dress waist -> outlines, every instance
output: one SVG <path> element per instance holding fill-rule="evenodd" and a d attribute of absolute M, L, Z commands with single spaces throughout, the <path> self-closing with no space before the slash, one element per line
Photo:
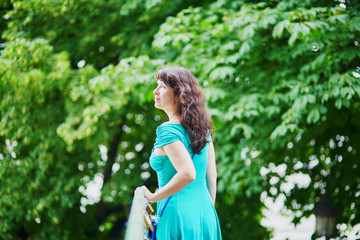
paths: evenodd
<path fill-rule="evenodd" d="M 196 180 L 192 182 L 188 185 L 186 187 L 194 185 L 205 185 L 206 187 L 206 181 L 204 180 L 200 180 L 198 181 Z M 160 188 L 164 187 L 167 183 L 163 184 L 159 184 L 158 187 Z"/>

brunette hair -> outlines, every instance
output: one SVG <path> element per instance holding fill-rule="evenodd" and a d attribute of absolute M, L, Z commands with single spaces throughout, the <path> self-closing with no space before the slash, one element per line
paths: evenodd
<path fill-rule="evenodd" d="M 207 112 L 205 104 L 205 99 L 202 93 L 202 89 L 196 79 L 191 72 L 182 67 L 172 66 L 170 67 L 166 67 L 157 72 L 156 78 L 164 83 L 164 84 L 173 88 L 175 97 L 176 97 L 179 104 L 180 123 L 181 123 L 189 134 L 191 142 L 191 147 L 193 148 L 193 152 L 199 154 L 208 141 L 207 138 L 211 132 L 212 128 L 212 122 Z"/>

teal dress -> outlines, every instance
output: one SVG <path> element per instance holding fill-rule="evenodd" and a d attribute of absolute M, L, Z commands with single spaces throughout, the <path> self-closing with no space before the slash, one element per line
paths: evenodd
<path fill-rule="evenodd" d="M 183 189 L 171 197 L 161 217 L 158 221 L 156 236 L 156 240 L 218 240 L 222 239 L 218 217 L 210 196 L 207 186 L 206 178 L 206 174 L 208 158 L 208 150 L 209 144 L 206 144 L 200 153 L 193 156 L 193 161 L 196 171 L 196 179 Z M 176 141 L 181 141 L 192 157 L 193 153 L 190 144 L 190 138 L 184 127 L 180 124 L 162 124 L 157 128 L 156 133 L 157 136 L 155 141 L 154 148 L 159 148 Z M 176 171 L 167 155 L 157 157 L 152 150 L 150 158 L 150 165 L 157 173 L 159 189 L 169 182 L 176 173 Z M 157 216 L 158 216 L 166 201 L 164 198 L 157 203 Z"/>

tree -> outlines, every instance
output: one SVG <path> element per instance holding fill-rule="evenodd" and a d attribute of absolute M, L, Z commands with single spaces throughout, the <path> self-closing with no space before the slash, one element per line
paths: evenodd
<path fill-rule="evenodd" d="M 187 4 L 182 2 L 140 5 L 142 1 L 128 1 L 120 5 L 118 2 L 87 1 L 78 4 L 65 1 L 26 1 L 6 2 L 7 28 L 4 35 L 7 42 L 6 48 L 1 54 L 1 85 L 3 86 L 0 100 L 2 108 L 1 115 L 1 156 L 5 167 L 0 175 L 5 178 L 0 191 L 5 196 L 11 191 L 11 182 L 18 183 L 12 192 L 16 193 L 5 198 L 1 204 L 1 216 L 7 216 L 1 228 L 2 238 L 66 239 L 70 238 L 119 238 L 123 232 L 134 188 L 146 182 L 153 188 L 155 184 L 154 174 L 149 172 L 147 161 L 154 139 L 154 129 L 162 115 L 153 109 L 152 86 L 156 86 L 154 80 L 155 72 L 165 62 L 161 60 L 152 61 L 148 57 L 128 58 L 123 60 L 115 66 L 107 64 L 117 61 L 119 55 L 112 57 L 119 47 L 119 39 L 124 42 L 125 56 L 138 55 L 143 52 L 139 46 L 147 53 L 151 50 L 146 48 L 161 19 Z M 87 201 L 85 193 L 87 184 L 99 176 L 103 180 L 100 200 L 85 207 Z M 88 65 L 83 68 L 76 63 L 92 50 L 97 43 L 111 43 L 106 53 L 96 53 L 90 62 L 95 63 L 95 67 Z M 110 19 L 112 24 L 119 23 L 123 24 L 119 32 L 111 32 L 96 25 L 103 20 Z M 132 28 L 134 22 L 146 23 L 137 27 L 143 32 L 140 37 Z M 35 178 L 37 182 L 30 188 L 22 183 L 28 182 L 32 183 Z M 89 32 L 96 31 L 90 37 L 82 32 L 83 29 Z M 139 17 L 139 8 L 148 10 Z M 26 196 L 27 201 L 22 201 L 20 193 Z M 22 160 L 26 158 L 29 163 L 21 165 Z M 71 24 L 63 24 L 64 17 Z M 100 72 L 95 69 L 107 65 Z M 36 37 L 44 37 L 49 40 L 43 40 Z M 14 212 L 8 211 L 12 207 Z M 37 118 L 41 115 L 41 121 Z"/>
<path fill-rule="evenodd" d="M 358 223 L 359 185 L 357 154 L 359 150 L 357 131 L 359 127 L 359 100 L 360 90 L 358 62 L 359 4 L 353 1 L 342 3 L 334 1 L 196 1 L 191 7 L 189 2 L 117 1 L 4 1 L 1 13 L 6 24 L 0 26 L 6 46 L 0 57 L 0 218 L 0 237 L 4 239 L 119 239 L 122 235 L 134 188 L 145 183 L 155 189 L 155 177 L 147 162 L 155 136 L 154 130 L 164 116 L 153 108 L 152 88 L 155 84 L 155 71 L 165 64 L 180 64 L 190 69 L 200 81 L 206 95 L 215 127 L 214 139 L 217 153 L 220 192 L 216 206 L 222 226 L 224 239 L 268 239 L 268 232 L 260 224 L 264 206 L 260 198 L 263 194 L 271 197 L 286 196 L 285 205 L 295 213 L 294 223 L 310 215 L 314 204 L 327 192 L 338 209 L 337 223 L 346 223 L 349 227 Z M 88 186 L 95 179 L 102 179 L 101 196 L 94 202 L 89 202 L 86 193 Z M 292 175 L 306 177 L 311 180 L 306 186 L 297 184 L 284 189 Z"/>
<path fill-rule="evenodd" d="M 348 3 L 308 1 L 269 1 L 256 4 L 246 4 L 230 9 L 228 1 L 219 1 L 204 8 L 191 8 L 184 10 L 174 18 L 168 18 L 155 36 L 154 44 L 164 56 L 172 59 L 176 63 L 189 67 L 202 81 L 206 88 L 210 108 L 218 130 L 216 137 L 219 150 L 220 192 L 228 192 L 234 196 L 258 196 L 266 188 L 268 197 L 286 196 L 286 207 L 295 212 L 294 223 L 298 223 L 301 218 L 309 216 L 315 203 L 319 201 L 324 193 L 329 193 L 338 210 L 337 223 L 345 223 L 351 226 L 358 224 L 359 185 L 360 179 L 357 174 L 359 145 L 358 146 L 360 80 L 359 57 L 359 4 L 352 1 Z M 292 175 L 308 176 L 311 180 L 307 187 L 295 184 L 289 192 L 285 187 Z M 282 166 L 286 171 L 279 172 L 276 166 Z"/>
<path fill-rule="evenodd" d="M 6 31 L 7 25 L 7 21 L 9 17 L 7 14 L 8 11 L 12 9 L 12 5 L 10 0 L 5 0 L 0 3 L 0 15 L 1 19 L 0 24 L 0 49 L 2 49 L 6 46 L 4 46 L 5 39 L 2 38 L 2 34 L 5 29 Z"/>
<path fill-rule="evenodd" d="M 95 234 L 95 239 L 107 237 L 118 238 L 123 234 L 128 212 L 132 199 L 132 195 L 135 188 L 142 185 L 146 181 L 153 189 L 155 185 L 155 175 L 149 171 L 148 157 L 155 138 L 154 133 L 155 128 L 161 118 L 153 107 L 153 98 L 152 91 L 155 84 L 154 78 L 155 72 L 163 63 L 163 61 L 152 61 L 146 57 L 124 59 L 116 66 L 109 66 L 101 71 L 101 73 L 87 81 L 88 78 L 84 78 L 71 87 L 70 98 L 66 101 L 67 118 L 57 129 L 57 133 L 66 141 L 68 149 L 77 149 L 84 145 L 93 153 L 89 163 L 79 163 L 82 172 L 87 172 L 87 176 L 101 175 L 103 180 L 100 202 L 86 208 L 89 212 L 89 218 L 96 218 L 97 222 L 93 228 L 99 225 L 102 232 Z M 99 163 L 99 145 L 106 148 L 106 157 Z M 85 75 L 80 72 L 80 77 Z M 98 167 L 93 166 L 97 162 Z"/>
<path fill-rule="evenodd" d="M 122 234 L 134 188 L 143 184 L 144 180 L 155 182 L 149 171 L 149 165 L 144 163 L 149 155 L 155 137 L 153 133 L 156 123 L 160 118 L 149 105 L 153 103 L 152 92 L 154 71 L 163 61 L 150 61 L 145 57 L 123 61 L 118 66 L 109 66 L 100 73 L 90 66 L 77 71 L 71 70 L 68 56 L 64 53 L 55 54 L 47 42 L 41 39 L 30 41 L 20 39 L 10 43 L 2 53 L 0 64 L 1 86 L 1 120 L 0 124 L 1 140 L 1 186 L 0 190 L 2 197 L 0 202 L 2 223 L 1 230 L 1 238 L 58 239 L 77 239 L 113 237 L 117 238 Z M 88 207 L 84 207 L 86 185 L 100 174 L 104 178 L 101 198 L 99 202 Z M 106 148 L 105 157 L 101 155 L 99 148 Z"/>
<path fill-rule="evenodd" d="M 131 0 L 114 0 L 106 1 L 100 0 L 66 1 L 39 0 L 21 1 L 17 0 L 12 2 L 13 8 L 8 14 L 11 20 L 8 25 L 8 29 L 4 34 L 7 40 L 11 41 L 20 37 L 29 39 L 42 38 L 48 39 L 54 47 L 55 52 L 64 51 L 69 52 L 73 68 L 77 68 L 78 62 L 84 60 L 88 63 L 94 65 L 98 70 L 110 64 L 117 64 L 120 58 L 125 58 L 151 54 L 151 50 L 150 46 L 153 37 L 160 25 L 169 15 L 174 15 L 183 8 L 187 8 L 191 4 L 196 6 L 208 3 L 204 0 L 188 1 L 151 1 Z"/>
<path fill-rule="evenodd" d="M 22 239 L 27 237 L 35 239 L 47 238 L 52 239 L 60 239 L 79 235 L 70 231 L 71 227 L 79 227 L 81 223 L 79 219 L 81 215 L 79 207 L 80 194 L 77 190 L 80 181 L 76 161 L 71 161 L 78 152 L 71 154 L 63 150 L 67 148 L 65 143 L 56 133 L 56 127 L 64 121 L 64 98 L 72 73 L 66 53 L 53 54 L 52 47 L 43 40 L 28 42 L 22 38 L 8 44 L 0 58 L 1 94 L 0 104 L 1 108 L 0 136 L 1 146 L 0 174 L 1 178 L 0 191 L 2 196 L 0 200 L 1 212 L 0 217 L 2 222 L 0 232 L 2 239 Z M 42 225 L 42 231 L 35 231 Z M 67 181 L 59 181 L 59 179 L 67 179 Z"/>

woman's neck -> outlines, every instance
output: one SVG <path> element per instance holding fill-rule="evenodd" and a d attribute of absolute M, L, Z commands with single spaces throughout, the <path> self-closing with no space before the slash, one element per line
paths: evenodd
<path fill-rule="evenodd" d="M 169 123 L 173 123 L 178 124 L 182 123 L 180 121 L 180 116 L 176 113 L 170 113 L 172 114 L 167 114 L 169 119 L 168 122 Z"/>

